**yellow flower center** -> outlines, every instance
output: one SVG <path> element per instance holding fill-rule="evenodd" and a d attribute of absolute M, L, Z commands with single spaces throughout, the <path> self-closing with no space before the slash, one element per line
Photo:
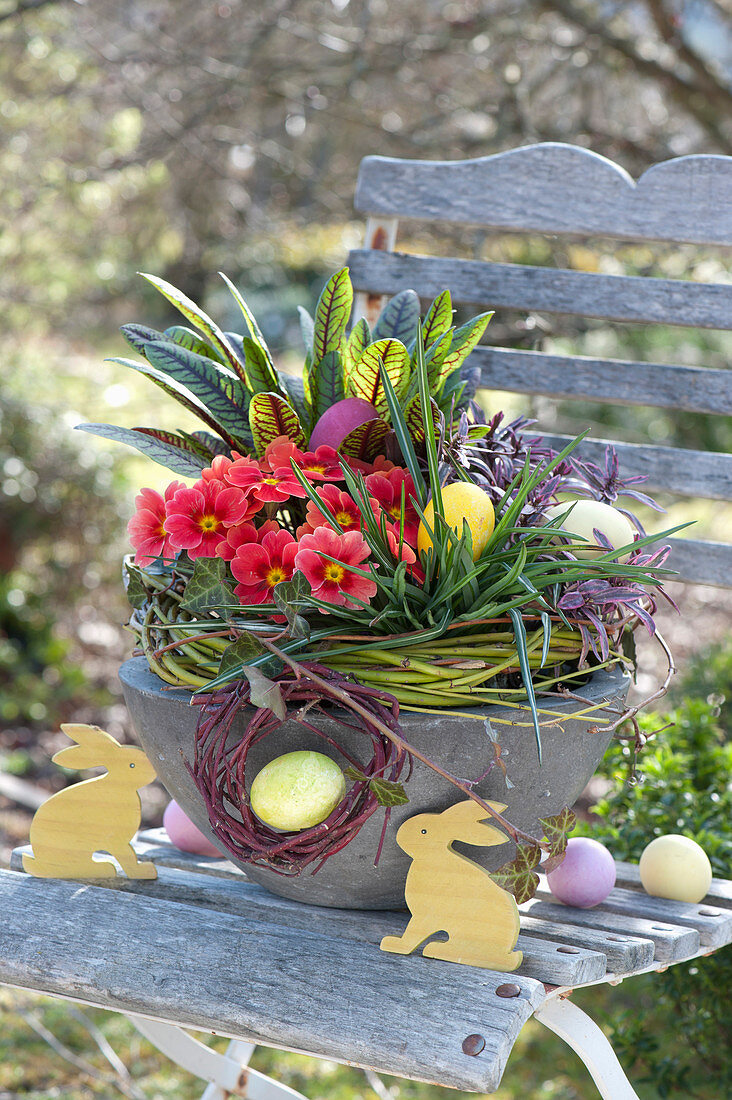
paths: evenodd
<path fill-rule="evenodd" d="M 325 467 L 326 466 L 322 465 L 313 464 L 308 466 L 304 467 L 304 472 L 323 474 L 325 473 Z"/>
<path fill-rule="evenodd" d="M 201 517 L 199 521 L 199 525 L 202 531 L 206 532 L 218 530 L 219 522 L 215 515 L 209 514 Z"/>
<path fill-rule="evenodd" d="M 266 583 L 268 587 L 273 587 L 277 584 L 286 579 L 284 571 L 281 567 L 274 566 L 266 573 Z"/>
<path fill-rule="evenodd" d="M 337 584 L 341 582 L 344 576 L 345 572 L 344 568 L 335 562 L 328 562 L 325 567 L 324 576 L 326 580 Z"/>
<path fill-rule="evenodd" d="M 343 528 L 347 528 L 351 526 L 353 522 L 353 518 L 349 512 L 345 510 L 335 513 L 335 518 L 338 524 Z"/>

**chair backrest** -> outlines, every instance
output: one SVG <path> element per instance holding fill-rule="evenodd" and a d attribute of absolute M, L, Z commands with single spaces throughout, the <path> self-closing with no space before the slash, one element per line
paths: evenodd
<path fill-rule="evenodd" d="M 577 146 L 543 143 L 473 160 L 449 162 L 415 161 L 369 156 L 360 163 L 355 208 L 367 216 L 366 247 L 350 253 L 349 264 L 362 313 L 372 312 L 384 297 L 411 286 L 425 302 L 449 287 L 454 303 L 503 310 L 576 315 L 613 322 L 665 324 L 703 329 L 732 329 L 732 285 L 408 254 L 394 251 L 399 218 L 511 232 L 548 234 L 562 238 L 601 237 L 638 242 L 663 242 L 732 247 L 732 157 L 710 155 L 684 156 L 653 166 L 636 182 L 617 164 Z M 635 405 L 715 415 L 732 415 L 732 370 L 561 355 L 482 345 L 472 353 L 470 364 L 481 368 L 481 385 L 490 389 L 620 405 Z M 647 490 L 715 501 L 732 501 L 732 454 L 621 442 L 615 444 L 624 475 L 647 474 Z M 732 545 L 684 537 L 675 539 L 671 565 L 686 581 L 732 587 Z M 587 439 L 577 453 L 603 466 L 607 440 Z"/>

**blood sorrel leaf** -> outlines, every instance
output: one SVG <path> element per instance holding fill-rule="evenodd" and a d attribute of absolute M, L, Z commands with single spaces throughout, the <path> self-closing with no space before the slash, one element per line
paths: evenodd
<path fill-rule="evenodd" d="M 229 449 L 234 446 L 234 440 L 231 434 L 222 427 L 205 407 L 186 390 L 180 388 L 161 372 L 156 369 L 146 362 L 138 362 L 124 358 L 116 357 L 107 360 L 130 368 L 148 378 L 168 395 L 220 435 L 229 444 Z M 238 431 L 237 437 L 241 437 L 242 431 Z M 244 434 L 248 436 L 248 425 Z"/>
<path fill-rule="evenodd" d="M 227 572 L 226 562 L 220 558 L 200 558 L 195 560 L 192 576 L 187 582 L 185 590 L 185 598 L 180 605 L 182 609 L 190 611 L 195 614 L 209 613 L 239 603 L 226 580 Z"/>
<path fill-rule="evenodd" d="M 384 441 L 389 430 L 388 426 L 385 421 L 380 418 L 374 418 L 360 425 L 348 434 L 343 441 L 339 449 L 344 455 L 364 461 L 371 461 L 379 454 L 383 452 Z"/>
<path fill-rule="evenodd" d="M 390 808 L 408 803 L 409 799 L 404 788 L 403 784 L 377 776 L 369 777 L 353 766 L 349 766 L 344 773 L 346 777 L 358 781 L 367 783 L 376 800 L 381 807 Z"/>
<path fill-rule="evenodd" d="M 303 306 L 298 306 L 298 313 L 299 317 L 301 334 L 306 352 L 312 353 L 314 330 L 314 320 L 307 310 Z"/>
<path fill-rule="evenodd" d="M 184 326 L 175 325 L 165 330 L 164 336 L 170 339 L 174 343 L 191 351 L 225 365 L 225 361 L 222 355 L 209 343 L 192 330 Z"/>
<path fill-rule="evenodd" d="M 243 674 L 243 666 L 267 652 L 255 635 L 247 631 L 227 648 L 222 655 L 218 672 L 218 677 L 240 678 Z"/>
<path fill-rule="evenodd" d="M 149 342 L 146 349 L 146 356 L 150 364 L 158 370 L 183 386 L 201 402 L 218 424 L 234 436 L 247 426 L 246 414 L 249 398 L 249 393 L 238 377 L 233 376 L 211 360 L 169 342 Z"/>
<path fill-rule="evenodd" d="M 404 417 L 411 437 L 415 445 L 424 450 L 426 434 L 421 400 L 419 394 L 413 397 L 404 410 Z M 441 422 L 440 417 L 440 411 L 434 400 L 430 399 L 430 403 L 435 433 L 439 435 Z"/>
<path fill-rule="evenodd" d="M 313 353 L 313 362 L 316 366 L 328 352 L 341 350 L 353 302 L 353 291 L 348 268 L 343 268 L 329 279 L 322 291 L 315 313 L 312 349 Z"/>
<path fill-rule="evenodd" d="M 428 349 L 449 331 L 452 325 L 453 312 L 450 291 L 446 289 L 436 297 L 429 307 L 422 325 L 422 337 L 424 349 Z"/>
<path fill-rule="evenodd" d="M 253 706 L 263 709 L 269 709 L 279 720 L 284 722 L 287 716 L 287 711 L 280 687 L 277 683 L 269 679 L 256 667 L 244 666 L 242 670 L 242 676 L 248 680 L 250 687 L 250 701 Z"/>
<path fill-rule="evenodd" d="M 263 455 L 269 443 L 281 436 L 286 436 L 299 447 L 305 446 L 305 434 L 299 418 L 292 406 L 276 393 L 266 392 L 253 395 L 249 409 L 249 422 L 257 453 Z"/>
<path fill-rule="evenodd" d="M 208 463 L 198 453 L 194 452 L 185 439 L 172 433 L 158 433 L 156 429 L 144 428 L 135 428 L 129 429 L 107 424 L 82 424 L 75 427 L 80 430 L 119 442 L 131 447 L 181 476 L 197 478 Z M 165 438 L 159 438 L 164 434 Z"/>
<path fill-rule="evenodd" d="M 461 326 L 453 333 L 452 340 L 449 351 L 444 360 L 440 369 L 440 382 L 444 382 L 448 375 L 459 368 L 480 340 L 494 312 L 487 312 L 472 319 Z"/>
<path fill-rule="evenodd" d="M 248 337 L 243 337 L 242 344 L 245 356 L 245 371 L 247 384 L 252 394 L 267 392 L 279 392 L 282 396 L 286 395 L 280 383 L 279 377 L 271 362 L 259 343 Z"/>
<path fill-rule="evenodd" d="M 500 886 L 513 895 L 518 905 L 529 900 L 535 895 L 539 883 L 539 876 L 534 872 L 541 859 L 541 850 L 538 845 L 525 842 L 519 842 L 514 859 L 496 871 L 490 873 L 490 877 Z"/>
<path fill-rule="evenodd" d="M 310 394 L 312 406 L 312 418 L 314 423 L 330 408 L 344 398 L 344 375 L 342 359 L 339 351 L 330 351 L 312 368 L 309 376 Z"/>
<path fill-rule="evenodd" d="M 194 325 L 222 356 L 225 362 L 244 381 L 244 365 L 240 363 L 235 351 L 225 334 L 210 317 L 183 293 L 164 280 L 150 274 L 140 273 L 170 302 L 175 306 L 188 321 Z"/>
<path fill-rule="evenodd" d="M 239 306 L 244 317 L 251 339 L 258 346 L 269 363 L 273 373 L 275 369 L 271 354 L 255 318 L 239 291 L 231 281 L 223 272 L 219 272 L 219 274 L 226 284 L 235 300 Z"/>
<path fill-rule="evenodd" d="M 167 338 L 165 333 L 147 326 L 136 323 L 128 323 L 120 327 L 121 332 L 126 341 L 135 351 L 144 356 L 147 343 L 151 341 L 163 341 Z"/>
<path fill-rule="evenodd" d="M 389 408 L 382 384 L 381 373 L 382 367 L 388 376 L 398 401 L 402 402 L 406 396 L 410 375 L 410 360 L 408 351 L 402 342 L 392 339 L 374 341 L 364 352 L 359 361 L 349 374 L 346 389 L 346 396 L 358 397 L 366 400 L 375 407 L 382 417 L 388 416 Z"/>
<path fill-rule="evenodd" d="M 347 340 L 344 356 L 344 378 L 347 382 L 348 376 L 359 361 L 364 351 L 373 341 L 368 323 L 365 318 L 361 318 L 354 326 Z"/>
<path fill-rule="evenodd" d="M 420 306 L 419 299 L 415 291 L 410 289 L 406 289 L 393 296 L 383 309 L 377 321 L 373 331 L 373 338 L 377 340 L 388 338 L 397 339 L 406 345 L 413 337 L 415 330 L 419 323 L 420 313 Z"/>

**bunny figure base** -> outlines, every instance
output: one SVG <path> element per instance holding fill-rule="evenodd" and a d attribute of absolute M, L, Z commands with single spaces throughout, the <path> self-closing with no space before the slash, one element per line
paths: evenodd
<path fill-rule="evenodd" d="M 133 879 L 153 879 L 158 875 L 153 863 L 139 861 L 131 843 L 140 825 L 141 813 L 139 789 L 156 779 L 155 771 L 142 749 L 119 744 L 110 734 L 96 726 L 81 724 L 65 724 L 60 727 L 76 744 L 62 749 L 54 755 L 53 762 L 65 767 L 82 769 L 104 767 L 107 773 L 66 788 L 56 793 L 40 806 L 31 822 L 30 839 L 33 854 L 23 854 L 23 869 L 30 875 L 41 878 L 94 879 L 115 877 L 117 873 L 115 859 L 127 877 Z M 99 858 L 100 852 L 113 858 Z"/>
<path fill-rule="evenodd" d="M 310 904 L 342 908 L 403 910 L 409 858 L 395 841 L 397 830 L 406 819 L 422 812 L 440 812 L 463 797 L 455 787 L 417 759 L 405 789 L 410 802 L 392 807 L 382 851 L 376 864 L 384 815 L 376 811 L 342 850 L 328 858 L 314 875 L 309 867 L 299 875 L 283 875 L 262 864 L 241 862 L 229 851 L 210 823 L 208 808 L 191 775 L 199 707 L 191 706 L 191 690 L 172 689 L 150 671 L 144 656 L 128 660 L 119 671 L 124 695 L 137 735 L 167 790 L 203 834 L 253 880 L 279 895 Z M 577 691 L 587 701 L 592 713 L 581 719 L 572 715 L 584 705 L 557 695 L 541 702 L 553 714 L 542 728 L 543 762 L 539 764 L 531 720 L 516 710 L 500 704 L 474 709 L 475 716 L 401 712 L 400 719 L 405 738 L 447 772 L 476 781 L 475 791 L 483 798 L 501 802 L 508 794 L 501 769 L 491 766 L 495 751 L 484 721 L 499 740 L 510 780 L 510 822 L 535 837 L 543 819 L 575 801 L 594 772 L 613 735 L 602 724 L 622 713 L 630 678 L 618 668 L 597 670 Z M 342 765 L 342 756 L 318 735 L 290 718 L 280 728 L 249 749 L 244 780 L 248 789 L 255 774 L 275 757 L 294 750 L 312 750 L 326 754 Z M 325 715 L 307 717 L 356 760 L 363 759 L 364 735 Z M 480 850 L 473 858 L 491 872 L 515 857 L 513 842 Z M 227 749 L 240 742 L 252 713 L 239 712 L 231 726 Z"/>
<path fill-rule="evenodd" d="M 485 811 L 472 800 L 465 800 L 440 813 L 418 814 L 402 824 L 397 833 L 396 842 L 412 859 L 406 880 L 405 897 L 411 918 L 402 936 L 385 936 L 380 943 L 381 951 L 408 955 L 436 933 L 447 933 L 447 939 L 427 942 L 422 953 L 428 957 L 504 972 L 514 971 L 522 962 L 522 952 L 514 950 L 519 932 L 519 913 L 513 896 L 497 885 L 485 869 L 451 847 L 455 841 L 478 847 L 501 845 L 508 842 L 506 835 L 490 824 Z M 500 814 L 508 808 L 503 804 L 488 802 Z"/>

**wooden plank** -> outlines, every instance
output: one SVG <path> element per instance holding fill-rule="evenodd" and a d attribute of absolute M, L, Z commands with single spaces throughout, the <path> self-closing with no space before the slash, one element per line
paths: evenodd
<path fill-rule="evenodd" d="M 718 907 L 727 909 L 732 908 L 732 881 L 714 877 L 709 892 L 700 904 L 702 906 Z M 639 891 L 643 890 L 640 878 L 639 868 L 637 864 L 616 860 L 617 876 L 616 885 L 625 888 Z"/>
<path fill-rule="evenodd" d="M 401 933 L 409 917 L 406 912 L 339 910 L 307 905 L 279 897 L 245 878 L 241 871 L 237 877 L 216 873 L 202 874 L 188 867 L 178 868 L 161 862 L 154 849 L 138 842 L 135 846 L 139 859 L 150 859 L 157 867 L 158 877 L 153 890 L 138 889 L 139 882 L 122 878 L 104 880 L 94 885 L 178 903 L 212 909 L 267 923 L 270 927 L 281 925 L 291 930 L 313 931 L 340 940 L 351 939 L 378 947 L 384 935 Z M 603 950 L 560 940 L 546 942 L 546 938 L 521 934 L 517 946 L 523 951 L 524 959 L 518 973 L 552 985 L 577 985 L 602 979 L 608 966 Z M 20 867 L 21 848 L 13 852 L 13 866 Z"/>
<path fill-rule="evenodd" d="M 100 887 L 32 877 L 5 870 L 0 873 L 0 982 L 204 1029 L 266 1045 L 300 1051 L 419 1080 L 426 1080 L 469 1091 L 490 1092 L 497 1088 L 510 1051 L 522 1026 L 545 999 L 544 985 L 526 977 L 510 975 L 520 994 L 507 999 L 496 994 L 506 975 L 422 958 L 386 955 L 371 945 L 260 923 L 241 916 Z M 463 1039 L 475 1032 L 485 1038 L 485 1048 L 476 1058 L 462 1052 Z"/>
<path fill-rule="evenodd" d="M 648 939 L 556 921 L 536 918 L 521 912 L 521 929 L 532 936 L 546 937 L 566 945 L 576 946 L 600 952 L 606 957 L 608 970 L 616 974 L 627 974 L 647 968 L 654 960 L 654 943 Z"/>
<path fill-rule="evenodd" d="M 699 540 L 671 538 L 667 541 L 673 548 L 667 565 L 678 572 L 678 576 L 671 579 L 726 588 L 732 587 L 732 545 Z"/>
<path fill-rule="evenodd" d="M 482 387 L 524 393 L 633 406 L 643 405 L 714 414 L 732 414 L 732 370 L 698 368 L 577 356 L 559 356 L 539 352 L 480 346 L 471 354 L 470 365 L 480 367 Z"/>
<path fill-rule="evenodd" d="M 414 288 L 425 301 L 449 287 L 454 303 L 498 309 L 511 309 L 588 317 L 626 323 L 656 323 L 699 328 L 732 329 L 732 285 L 632 276 L 608 275 L 553 268 L 424 256 L 399 252 L 389 253 L 355 249 L 349 255 L 348 262 L 354 286 L 358 291 L 392 295 L 405 288 Z"/>
<path fill-rule="evenodd" d="M 667 920 L 661 922 L 622 913 L 611 912 L 603 907 L 588 909 L 577 909 L 537 897 L 520 907 L 522 918 L 526 914 L 546 921 L 575 925 L 580 928 L 602 929 L 621 935 L 628 935 L 650 940 L 655 944 L 655 961 L 662 963 L 671 963 L 694 956 L 699 952 L 700 942 L 699 932 L 695 928 L 673 924 Z"/>
<path fill-rule="evenodd" d="M 408 160 L 371 156 L 361 162 L 355 197 L 355 209 L 366 213 L 473 224 L 495 228 L 567 235 L 600 235 L 613 238 L 732 245 L 732 158 L 721 156 L 684 156 L 652 166 L 636 183 L 621 166 L 597 154 L 576 146 L 559 143 L 542 143 L 471 160 L 437 162 Z"/>
<path fill-rule="evenodd" d="M 723 453 L 591 439 L 584 439 L 572 453 L 585 460 L 593 462 L 604 468 L 607 445 L 613 446 L 619 456 L 621 476 L 645 476 L 647 480 L 642 488 L 668 491 L 684 496 L 693 496 L 708 499 L 728 500 L 732 498 L 732 455 Z M 560 451 L 573 437 L 548 433 L 542 437 L 549 445 Z"/>
<path fill-rule="evenodd" d="M 693 928 L 699 933 L 701 946 L 716 949 L 732 942 L 732 913 L 720 907 L 712 907 L 705 903 L 693 904 L 654 897 L 631 890 L 615 888 L 599 908 L 609 913 L 628 914 L 653 921 Z"/>

